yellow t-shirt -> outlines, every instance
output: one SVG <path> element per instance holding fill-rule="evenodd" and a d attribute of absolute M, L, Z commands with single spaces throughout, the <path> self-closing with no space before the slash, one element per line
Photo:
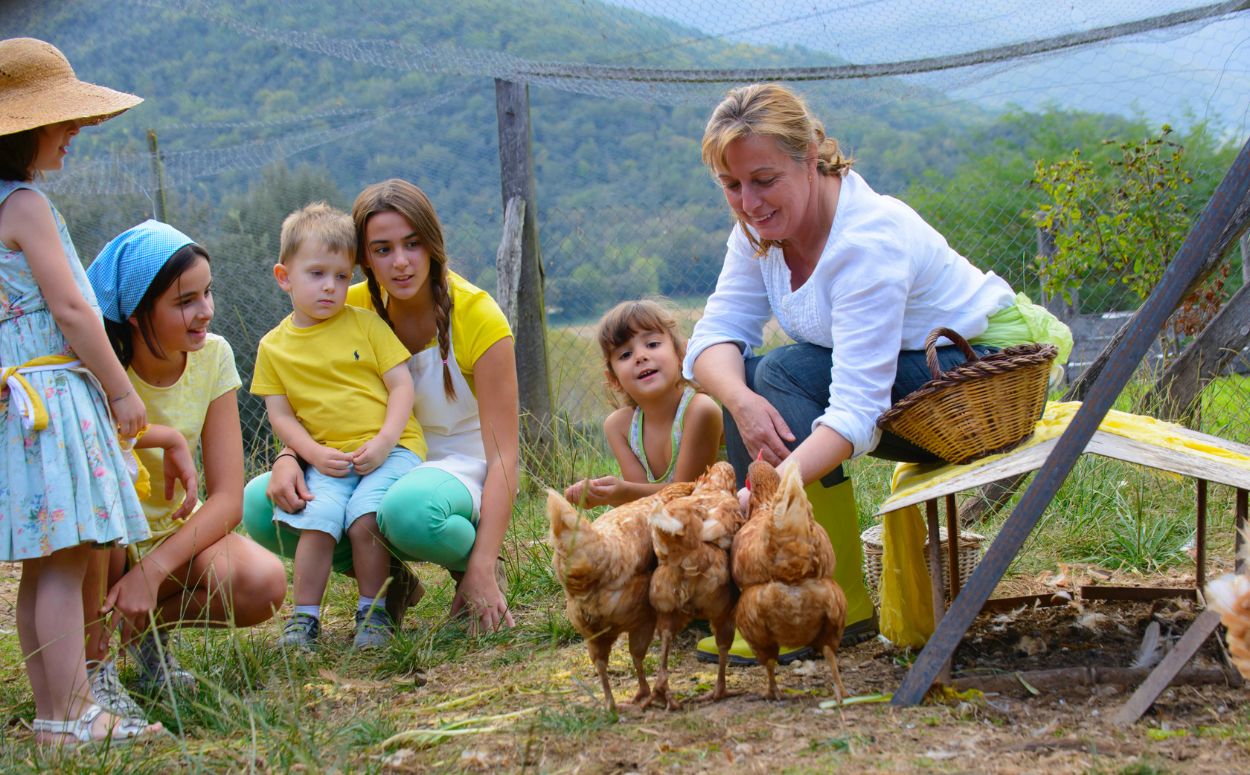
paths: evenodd
<path fill-rule="evenodd" d="M 353 451 L 376 435 L 385 420 L 388 393 L 381 374 L 406 362 L 410 354 L 390 328 L 374 313 L 352 306 L 345 306 L 339 314 L 312 327 L 297 328 L 289 315 L 260 341 L 250 392 L 259 395 L 286 395 L 301 425 L 320 444 L 342 451 Z M 415 415 L 411 413 L 398 443 L 424 459 L 426 444 Z"/>
<path fill-rule="evenodd" d="M 219 335 L 209 334 L 202 349 L 187 354 L 187 362 L 182 374 L 174 384 L 166 387 L 156 387 L 145 382 L 131 369 L 127 372 L 132 385 L 146 407 L 148 422 L 172 427 L 186 438 L 193 458 L 198 455 L 201 435 L 209 405 L 217 398 L 240 387 L 241 383 L 230 344 Z M 140 499 L 153 535 L 144 545 L 151 545 L 175 531 L 179 525 L 169 517 L 183 501 L 185 492 L 180 483 L 175 484 L 174 499 L 164 499 L 164 459 L 162 449 L 136 449 L 135 453 L 141 463 L 149 472 L 152 485 L 147 497 Z"/>
<path fill-rule="evenodd" d="M 473 375 L 474 365 L 480 356 L 501 339 L 513 336 L 507 320 L 499 306 L 489 293 L 475 286 L 454 272 L 449 272 L 450 285 L 453 307 L 451 319 L 452 345 L 457 363 L 471 389 L 476 393 Z M 347 296 L 347 304 L 369 310 L 375 310 L 366 284 L 362 282 L 350 287 Z M 426 347 L 437 347 L 437 339 L 433 339 Z"/>

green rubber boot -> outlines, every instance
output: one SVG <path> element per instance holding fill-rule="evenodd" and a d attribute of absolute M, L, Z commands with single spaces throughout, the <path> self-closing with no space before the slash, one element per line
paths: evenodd
<path fill-rule="evenodd" d="M 814 519 L 828 534 L 836 556 L 835 579 L 847 597 L 846 629 L 840 646 L 851 646 L 878 635 L 878 625 L 874 608 L 863 577 L 863 560 L 857 509 L 851 479 L 846 479 L 832 487 L 824 487 L 818 480 L 806 486 L 806 493 L 813 506 Z M 736 631 L 728 662 L 732 665 L 757 665 L 751 649 Z M 782 647 L 778 662 L 783 664 L 816 656 L 810 646 Z M 696 654 L 699 661 L 715 663 L 719 657 L 714 637 L 710 636 L 699 641 Z"/>
<path fill-rule="evenodd" d="M 846 618 L 847 634 L 862 632 L 870 637 L 876 635 L 875 611 L 863 575 L 863 553 L 852 481 L 848 478 L 831 487 L 825 487 L 817 480 L 806 486 L 806 493 L 813 506 L 814 521 L 824 529 L 829 537 L 836 557 L 834 577 L 846 596 L 848 605 Z M 847 644 L 848 639 L 845 635 L 842 643 Z"/>

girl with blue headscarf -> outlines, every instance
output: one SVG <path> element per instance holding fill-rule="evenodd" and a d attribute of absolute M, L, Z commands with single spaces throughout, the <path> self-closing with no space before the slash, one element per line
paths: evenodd
<path fill-rule="evenodd" d="M 115 610 L 130 626 L 131 634 L 155 623 L 133 646 L 142 685 L 149 691 L 192 686 L 196 679 L 176 663 L 165 630 L 186 623 L 246 627 L 268 620 L 281 605 L 286 591 L 285 573 L 280 561 L 249 539 L 232 531 L 241 519 L 243 495 L 243 452 L 236 394 L 240 381 L 229 342 L 208 330 L 214 314 L 209 254 L 185 234 L 166 224 L 149 219 L 110 240 L 86 272 L 102 309 L 108 337 L 151 421 L 175 428 L 186 440 L 193 455 L 200 450 L 206 496 L 183 522 L 176 511 L 186 495 L 179 485 L 153 490 L 141 503 L 153 536 L 114 558 L 113 583 L 105 598 L 104 611 Z M 120 708 L 131 704 L 111 662 L 103 662 L 93 673 L 98 695 L 105 694 Z M 138 451 L 155 484 L 164 480 L 163 459 Z M 89 657 L 104 658 L 99 645 Z"/>

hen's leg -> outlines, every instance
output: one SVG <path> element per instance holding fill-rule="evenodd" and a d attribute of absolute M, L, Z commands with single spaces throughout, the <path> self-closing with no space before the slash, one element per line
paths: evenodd
<path fill-rule="evenodd" d="M 668 665 L 673 636 L 672 630 L 666 628 L 661 630 L 661 662 L 658 674 L 653 689 L 653 693 L 647 704 L 654 700 L 663 699 L 667 710 L 679 710 L 681 706 L 675 699 L 668 685 L 669 676 Z"/>
<path fill-rule="evenodd" d="M 654 635 L 655 622 L 653 621 L 639 628 L 629 632 L 629 644 L 631 655 L 638 681 L 639 689 L 632 701 L 635 705 L 641 703 L 650 696 L 651 690 L 647 682 L 643 662 Z"/>
<path fill-rule="evenodd" d="M 846 696 L 846 691 L 842 682 L 837 662 L 836 653 L 834 649 L 831 645 L 824 645 L 823 652 L 826 660 L 830 666 L 840 715 L 843 715 L 842 703 Z"/>
<path fill-rule="evenodd" d="M 608 657 L 614 638 L 598 637 L 587 641 L 590 656 L 599 676 L 608 712 L 616 713 L 616 705 L 608 676 L 607 667 Z"/>

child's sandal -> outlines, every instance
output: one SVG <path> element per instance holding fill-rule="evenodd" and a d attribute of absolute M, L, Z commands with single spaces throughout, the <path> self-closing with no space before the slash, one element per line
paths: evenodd
<path fill-rule="evenodd" d="M 93 737 L 93 727 L 95 722 L 105 711 L 100 705 L 93 703 L 87 707 L 79 718 L 65 721 L 38 719 L 34 719 L 32 727 L 36 734 L 43 733 L 68 736 L 79 744 L 102 743 L 108 742 L 114 745 L 128 743 L 138 738 L 152 736 L 161 730 L 150 725 L 145 719 L 137 717 L 120 717 L 107 731 L 104 737 L 98 738 Z"/>

